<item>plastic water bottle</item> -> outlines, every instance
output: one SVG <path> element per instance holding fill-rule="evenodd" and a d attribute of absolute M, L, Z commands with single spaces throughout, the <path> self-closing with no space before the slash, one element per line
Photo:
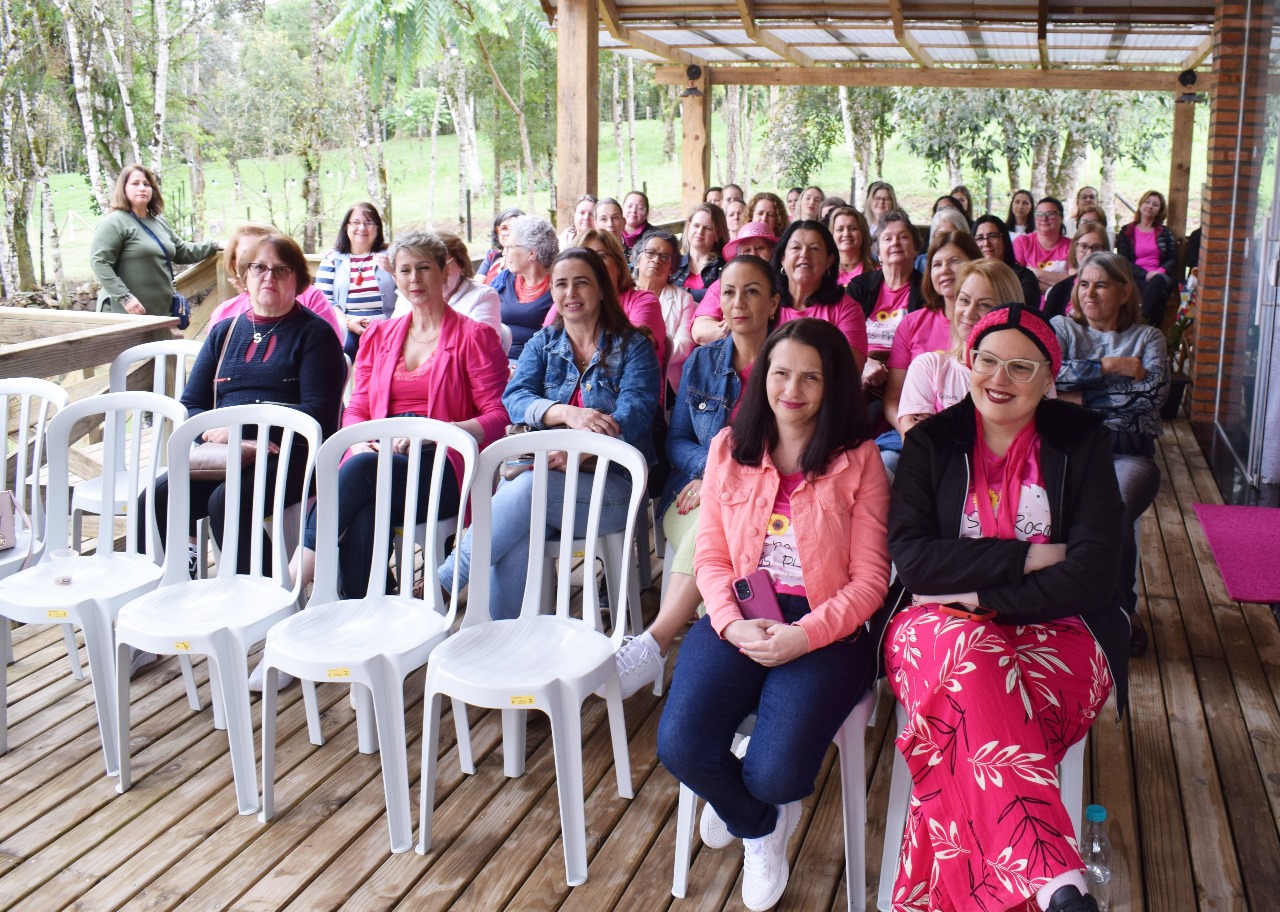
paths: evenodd
<path fill-rule="evenodd" d="M 1085 878 L 1089 892 L 1096 901 L 1100 912 L 1107 912 L 1109 904 L 1109 892 L 1112 873 L 1112 855 L 1111 844 L 1105 828 L 1107 814 L 1105 808 L 1099 805 L 1089 805 L 1085 812 L 1087 823 L 1083 836 L 1082 857 L 1086 867 Z"/>

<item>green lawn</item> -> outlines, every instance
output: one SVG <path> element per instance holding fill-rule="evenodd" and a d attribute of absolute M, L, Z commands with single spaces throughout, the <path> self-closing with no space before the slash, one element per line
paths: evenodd
<path fill-rule="evenodd" d="M 300 166 L 296 158 L 283 157 L 242 161 L 240 170 L 246 185 L 242 199 L 235 199 L 229 166 L 219 162 L 206 166 L 209 231 L 224 236 L 238 221 L 248 218 L 272 221 L 285 230 L 298 232 L 303 216 Z M 428 175 L 429 139 L 394 139 L 387 148 L 395 224 L 400 228 L 427 223 L 428 180 L 435 183 L 434 225 L 457 230 L 459 223 L 457 142 L 454 136 L 441 136 L 435 173 Z M 93 214 L 85 177 L 77 174 L 60 174 L 53 177 L 56 210 L 62 235 L 64 264 L 73 281 L 89 280 L 87 257 L 96 218 Z M 663 131 L 660 121 L 637 122 L 638 178 L 652 199 L 655 219 L 676 218 L 679 213 L 679 163 L 661 158 Z M 948 190 L 945 172 L 931 176 L 922 162 L 895 144 L 886 156 L 884 177 L 896 186 L 900 199 L 912 214 L 924 220 L 936 196 Z M 325 153 L 323 190 L 326 213 L 325 239 L 329 242 L 344 209 L 353 202 L 367 197 L 362 161 L 353 150 L 342 149 Z M 1133 202 L 1149 187 L 1168 191 L 1168 150 L 1154 156 L 1145 171 L 1123 162 L 1118 173 L 1118 190 Z M 832 194 L 849 194 L 850 167 L 848 151 L 841 144 L 815 181 Z M 600 192 L 605 195 L 619 192 L 612 124 L 604 123 L 600 131 Z M 1199 123 L 1191 179 L 1190 221 L 1197 223 L 1205 166 L 1205 124 Z M 170 213 L 185 209 L 189 196 L 185 166 L 174 166 L 165 174 Z M 484 245 L 493 209 L 492 196 L 472 202 L 474 246 Z M 993 210 L 1000 214 L 1006 211 L 1010 189 L 1002 171 L 994 175 Z M 984 208 L 985 181 L 979 174 L 964 175 L 981 212 Z M 535 202 L 544 215 L 551 206 L 551 193 L 546 188 L 536 191 Z M 1091 184 L 1101 180 L 1096 154 L 1083 173 Z M 39 217 L 32 213 L 33 251 L 39 251 Z M 482 167 L 491 167 L 491 153 L 482 138 L 480 156 Z M 712 141 L 723 149 L 723 125 L 717 118 Z M 503 197 L 503 207 L 518 204 L 513 193 Z M 713 181 L 722 182 L 713 156 Z M 752 159 L 760 159 L 758 138 Z"/>

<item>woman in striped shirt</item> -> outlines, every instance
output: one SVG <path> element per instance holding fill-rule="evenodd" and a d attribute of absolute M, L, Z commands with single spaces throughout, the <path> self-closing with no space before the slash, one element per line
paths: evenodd
<path fill-rule="evenodd" d="M 396 298 L 395 283 L 384 253 L 387 247 L 382 220 L 373 203 L 363 202 L 352 206 L 343 217 L 333 249 L 326 253 L 318 268 L 315 283 L 334 307 L 344 315 L 340 320 L 344 323 L 347 333 L 344 352 L 354 360 L 361 336 L 372 321 L 387 319 L 393 314 Z"/>

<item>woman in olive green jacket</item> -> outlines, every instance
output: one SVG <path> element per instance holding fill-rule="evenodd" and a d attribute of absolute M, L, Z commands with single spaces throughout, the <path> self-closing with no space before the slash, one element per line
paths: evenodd
<path fill-rule="evenodd" d="M 159 187 L 153 173 L 139 164 L 125 166 L 117 180 L 110 199 L 111 208 L 98 225 L 92 241 L 90 259 L 92 271 L 99 284 L 98 309 L 107 312 L 170 316 L 174 288 L 169 261 L 175 264 L 196 263 L 219 251 L 222 245 L 215 241 L 198 244 L 183 241 L 161 216 L 164 206 Z"/>

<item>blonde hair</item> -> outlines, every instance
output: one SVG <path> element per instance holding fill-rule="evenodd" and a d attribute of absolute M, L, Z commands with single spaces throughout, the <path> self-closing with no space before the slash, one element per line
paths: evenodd
<path fill-rule="evenodd" d="M 269 223 L 257 222 L 247 222 L 238 226 L 230 235 L 224 248 L 222 257 L 224 272 L 229 279 L 233 278 L 237 284 L 240 280 L 240 271 L 237 259 L 239 242 L 246 237 L 263 237 L 279 233 L 278 229 Z"/>
<path fill-rule="evenodd" d="M 972 276 L 976 275 L 984 279 L 989 285 L 999 305 L 1004 305 L 1024 302 L 1024 294 L 1020 281 L 1012 268 L 1002 261 L 989 258 L 982 258 L 969 261 L 961 265 L 957 272 L 957 297 L 965 282 Z M 963 362 L 967 340 L 961 339 L 948 351 L 948 355 Z"/>

